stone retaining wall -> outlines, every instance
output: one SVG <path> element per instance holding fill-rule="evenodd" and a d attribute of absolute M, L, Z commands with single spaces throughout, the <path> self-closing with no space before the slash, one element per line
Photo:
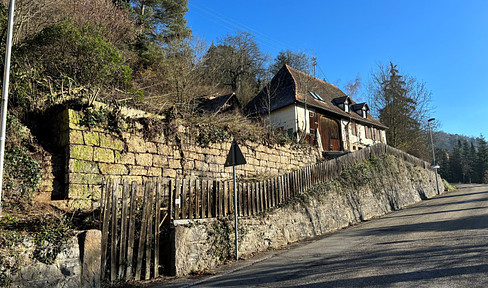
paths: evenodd
<path fill-rule="evenodd" d="M 99 128 L 88 128 L 80 124 L 81 113 L 73 110 L 65 110 L 59 116 L 57 121 L 64 124 L 59 127 L 60 142 L 66 151 L 67 158 L 66 191 L 67 198 L 71 201 L 70 208 L 81 209 L 94 208 L 100 199 L 101 185 L 103 177 L 120 178 L 140 182 L 147 178 L 154 177 L 189 177 L 220 180 L 232 178 L 232 168 L 224 168 L 224 164 L 231 145 L 230 141 L 222 143 L 209 143 L 207 147 L 200 147 L 187 129 L 180 125 L 177 134 L 171 140 L 162 132 L 149 138 L 144 136 L 143 127 L 135 123 L 133 127 L 126 127 L 127 132 L 118 134 Z M 314 164 L 321 159 L 321 155 L 317 149 L 309 148 L 298 149 L 288 146 L 270 146 L 247 142 L 239 144 L 248 164 L 240 166 L 237 170 L 238 176 L 252 177 L 264 174 L 272 175 L 283 174 L 299 168 Z"/>
<path fill-rule="evenodd" d="M 260 251 L 282 248 L 291 243 L 337 230 L 372 218 L 377 217 L 436 195 L 435 175 L 433 171 L 423 169 L 388 155 L 391 162 L 388 167 L 374 167 L 370 175 L 375 175 L 368 184 L 355 183 L 350 187 L 343 187 L 332 181 L 328 187 L 322 187 L 298 201 L 285 207 L 266 213 L 259 217 L 243 217 L 239 219 L 240 233 L 243 237 L 240 241 L 239 251 L 244 258 Z M 233 234 L 233 219 L 209 219 L 204 221 L 175 221 L 174 236 L 174 271 L 176 275 L 186 275 L 192 272 L 210 269 L 221 263 L 222 249 L 230 249 L 229 254 L 234 253 L 234 244 L 222 245 L 221 239 L 228 239 L 227 243 L 234 243 Z M 441 192 L 443 190 L 442 181 L 439 180 Z M 228 229 L 221 229 L 223 224 Z"/>
<path fill-rule="evenodd" d="M 11 287 L 16 288 L 50 287 L 77 288 L 81 287 L 86 288 L 91 288 L 100 287 L 100 273 L 101 233 L 97 230 L 90 230 L 81 233 L 77 236 L 72 238 L 65 249 L 58 254 L 53 264 L 47 264 L 36 261 L 33 255 L 35 247 L 32 239 L 25 239 L 21 247 L 16 248 L 21 251 L 23 264 L 21 269 L 12 275 L 12 283 Z M 7 270 L 6 273 L 11 273 Z"/>

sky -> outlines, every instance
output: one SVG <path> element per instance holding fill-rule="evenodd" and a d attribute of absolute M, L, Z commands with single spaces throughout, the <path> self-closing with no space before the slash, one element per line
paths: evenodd
<path fill-rule="evenodd" d="M 362 78 L 362 88 L 356 99 L 367 100 L 367 83 L 379 64 L 386 65 L 390 62 L 396 64 L 400 74 L 412 76 L 423 82 L 432 93 L 433 117 L 438 121 L 440 130 L 450 133 L 478 137 L 482 134 L 486 139 L 488 135 L 488 0 L 441 1 L 427 0 L 336 0 L 247 0 L 243 1 L 227 0 L 189 0 L 189 11 L 185 17 L 195 36 L 209 43 L 216 43 L 226 35 L 234 35 L 239 30 L 253 33 L 261 50 L 273 58 L 281 51 L 288 49 L 317 57 L 316 77 L 342 88 L 357 77 Z"/>

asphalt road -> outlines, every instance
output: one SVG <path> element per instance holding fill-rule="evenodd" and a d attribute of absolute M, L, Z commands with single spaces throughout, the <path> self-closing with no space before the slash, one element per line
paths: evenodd
<path fill-rule="evenodd" d="M 385 216 L 314 240 L 285 251 L 272 253 L 263 259 L 241 261 L 234 264 L 233 268 L 219 272 L 215 275 L 197 279 L 185 279 L 154 287 L 488 287 L 488 185 L 466 185 L 459 189 Z"/>

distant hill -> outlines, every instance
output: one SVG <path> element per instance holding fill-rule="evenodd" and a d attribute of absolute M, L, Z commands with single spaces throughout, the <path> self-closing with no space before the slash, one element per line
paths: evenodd
<path fill-rule="evenodd" d="M 460 139 L 462 144 L 465 140 L 469 143 L 473 143 L 477 147 L 477 143 L 476 138 L 463 135 L 456 134 L 452 134 L 441 131 L 437 131 L 439 132 L 434 132 L 433 136 L 434 140 L 434 145 L 438 148 L 445 149 L 452 152 L 453 146 L 454 148 L 457 144 Z"/>

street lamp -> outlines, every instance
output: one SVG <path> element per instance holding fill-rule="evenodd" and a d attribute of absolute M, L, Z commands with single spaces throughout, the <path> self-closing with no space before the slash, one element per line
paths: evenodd
<path fill-rule="evenodd" d="M 431 122 L 435 120 L 435 118 L 430 118 L 429 120 L 428 118 L 428 123 L 430 134 L 431 145 L 432 147 L 433 161 L 432 168 L 434 168 L 435 172 L 436 182 L 437 194 L 441 194 L 439 192 L 439 190 L 438 178 L 437 169 L 441 167 L 436 163 L 434 146 L 433 141 L 432 135 L 432 131 Z"/>

